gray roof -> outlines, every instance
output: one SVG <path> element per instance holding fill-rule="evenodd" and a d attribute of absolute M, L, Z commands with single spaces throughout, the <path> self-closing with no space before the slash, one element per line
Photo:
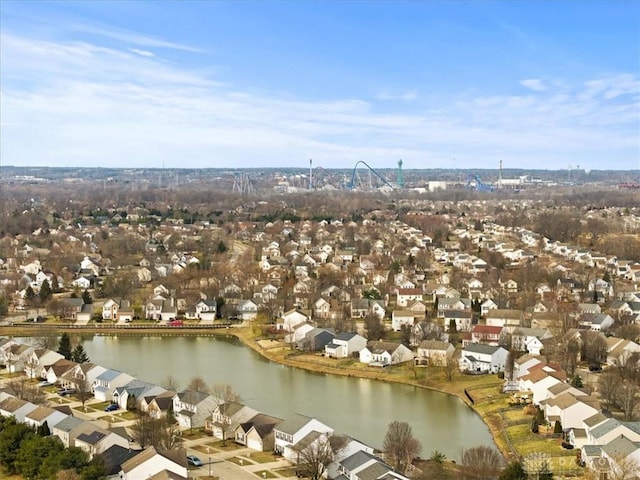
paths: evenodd
<path fill-rule="evenodd" d="M 76 428 L 86 422 L 83 420 L 72 416 L 68 416 L 68 417 L 56 424 L 54 428 L 61 431 L 69 433 Z"/>
<path fill-rule="evenodd" d="M 289 417 L 279 424 L 277 425 L 276 430 L 277 430 L 286 434 L 293 435 L 297 432 L 308 423 L 312 420 L 312 418 L 298 413 L 294 413 L 291 417 Z"/>
<path fill-rule="evenodd" d="M 591 457 L 599 457 L 601 454 L 601 446 L 597 445 L 584 445 L 582 448 L 586 456 Z"/>
<path fill-rule="evenodd" d="M 78 436 L 77 439 L 91 445 L 94 445 L 104 438 L 106 436 L 104 433 L 97 431 L 93 431 L 92 433 L 88 434 L 84 433 Z"/>
<path fill-rule="evenodd" d="M 350 340 L 359 334 L 351 332 L 340 332 L 335 338 L 339 340 L 349 341 Z"/>
<path fill-rule="evenodd" d="M 123 374 L 124 373 L 116 370 L 109 369 L 97 376 L 95 380 L 99 380 L 109 382 L 113 380 L 119 376 Z"/>
<path fill-rule="evenodd" d="M 203 401 L 208 397 L 210 397 L 210 394 L 203 392 L 191 391 L 187 390 L 178 393 L 177 395 L 181 402 L 192 405 L 197 405 Z"/>
<path fill-rule="evenodd" d="M 589 417 L 583 421 L 588 427 L 592 427 L 606 420 L 607 420 L 608 417 L 607 417 L 601 413 L 597 413 L 590 417 Z"/>
<path fill-rule="evenodd" d="M 348 471 L 354 470 L 371 460 L 379 460 L 377 457 L 364 451 L 361 450 L 343 460 L 340 464 Z"/>
<path fill-rule="evenodd" d="M 612 418 L 608 418 L 606 421 L 592 429 L 590 433 L 595 438 L 599 438 L 608 433 L 612 431 L 621 425 L 621 422 L 616 419 Z"/>
<path fill-rule="evenodd" d="M 503 347 L 481 344 L 469 343 L 463 350 L 463 352 L 492 355 L 498 350 Z"/>
<path fill-rule="evenodd" d="M 640 442 L 634 442 L 623 436 L 621 436 L 614 439 L 607 444 L 601 447 L 603 451 L 607 453 L 609 457 L 614 458 L 625 458 L 640 448 Z"/>

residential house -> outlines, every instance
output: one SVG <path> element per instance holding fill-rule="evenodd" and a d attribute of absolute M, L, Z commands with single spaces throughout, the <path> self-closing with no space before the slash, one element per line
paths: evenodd
<path fill-rule="evenodd" d="M 486 314 L 486 325 L 492 326 L 509 327 L 519 327 L 522 323 L 523 315 L 521 311 L 508 309 L 491 309 Z"/>
<path fill-rule="evenodd" d="M 581 316 L 579 323 L 580 325 L 593 331 L 604 331 L 610 328 L 614 324 L 614 319 L 610 315 L 603 313 L 596 314 L 594 313 L 586 313 Z"/>
<path fill-rule="evenodd" d="M 313 330 L 315 327 L 312 323 L 308 322 L 304 322 L 295 326 L 292 331 L 284 336 L 284 341 L 292 346 L 305 338 L 306 334 Z"/>
<path fill-rule="evenodd" d="M 24 418 L 24 423 L 34 428 L 41 427 L 45 422 L 51 430 L 57 423 L 58 423 L 66 418 L 67 415 L 59 411 L 49 407 L 41 405 L 27 413 Z"/>
<path fill-rule="evenodd" d="M 371 453 L 362 450 L 355 453 L 341 461 L 338 468 L 339 475 L 336 479 L 357 480 L 373 479 L 396 480 L 410 480 L 406 476 L 396 471 L 382 460 Z"/>
<path fill-rule="evenodd" d="M 117 388 L 128 384 L 134 377 L 126 373 L 117 370 L 109 369 L 96 376 L 92 386 L 92 390 L 96 399 L 103 402 L 112 401 L 114 392 Z"/>
<path fill-rule="evenodd" d="M 459 363 L 461 371 L 467 371 L 487 373 L 495 373 L 503 371 L 505 367 L 507 356 L 509 352 L 503 347 L 479 344 L 468 344 L 461 352 Z"/>
<path fill-rule="evenodd" d="M 124 410 L 139 410 L 140 402 L 145 396 L 156 395 L 166 392 L 166 389 L 160 386 L 139 380 L 134 378 L 125 385 L 116 388 L 113 392 L 112 399 L 112 403 L 116 403 Z"/>
<path fill-rule="evenodd" d="M 558 420 L 565 431 L 572 428 L 582 428 L 584 420 L 600 412 L 600 404 L 597 398 L 589 396 L 583 394 L 577 395 L 567 392 L 542 402 L 545 414 L 545 418 L 553 425 Z"/>
<path fill-rule="evenodd" d="M 518 378 L 519 391 L 532 391 L 532 400 L 534 404 L 538 405 L 549 397 L 549 389 L 555 385 L 566 382 L 566 373 L 561 370 L 555 370 L 546 368 L 546 364 L 542 363 L 530 368 L 528 373 Z"/>
<path fill-rule="evenodd" d="M 40 375 L 44 366 L 50 365 L 59 360 L 65 358 L 62 355 L 54 351 L 47 349 L 35 349 L 30 354 L 24 368 L 25 375 L 30 378 L 38 378 Z"/>
<path fill-rule="evenodd" d="M 76 364 L 72 369 L 67 371 L 60 376 L 58 382 L 61 387 L 66 388 L 73 388 L 80 382 L 86 382 L 89 386 L 93 386 L 96 378 L 108 369 L 90 362 L 84 362 L 86 363 Z"/>
<path fill-rule="evenodd" d="M 473 326 L 471 330 L 471 334 L 470 343 L 486 344 L 487 345 L 498 346 L 503 339 L 503 327 L 499 326 L 483 325 L 478 324 Z"/>
<path fill-rule="evenodd" d="M 310 352 L 324 351 L 325 347 L 332 342 L 335 337 L 335 333 L 333 329 L 321 328 L 314 328 L 307 332 L 304 337 L 296 342 L 296 348 L 303 351 Z"/>
<path fill-rule="evenodd" d="M 335 336 L 331 343 L 327 344 L 325 347 L 325 355 L 332 358 L 347 358 L 359 353 L 367 344 L 367 339 L 356 333 L 348 332 L 342 332 Z"/>
<path fill-rule="evenodd" d="M 327 477 L 333 479 L 338 478 L 340 474 L 339 472 L 340 464 L 342 461 L 358 452 L 363 451 L 370 454 L 373 454 L 373 448 L 347 435 L 333 435 L 329 437 L 329 442 L 333 455 L 332 461 L 327 467 Z"/>
<path fill-rule="evenodd" d="M 305 437 L 312 432 L 332 434 L 333 429 L 314 418 L 295 413 L 277 425 L 274 429 L 274 450 L 278 453 L 282 454 L 287 460 L 296 462 L 299 453 L 292 448 Z"/>
<path fill-rule="evenodd" d="M 322 297 L 319 297 L 314 303 L 313 310 L 315 318 L 328 319 L 330 316 L 331 305 L 329 301 Z"/>
<path fill-rule="evenodd" d="M 234 434 L 234 441 L 239 444 L 256 451 L 274 451 L 275 444 L 274 431 L 275 427 L 283 421 L 283 419 L 260 413 L 259 413 L 247 421 L 240 424 L 236 427 Z"/>
<path fill-rule="evenodd" d="M 25 416 L 37 408 L 37 405 L 31 403 L 24 400 L 13 397 L 8 397 L 0 402 L 0 415 L 7 417 L 13 417 L 18 423 L 25 423 Z"/>
<path fill-rule="evenodd" d="M 229 401 L 217 405 L 213 411 L 210 419 L 205 422 L 205 430 L 211 432 L 213 436 L 224 441 L 228 438 L 235 438 L 235 433 L 238 426 L 243 423 L 248 421 L 256 416 L 259 412 L 252 408 L 238 402 Z"/>
<path fill-rule="evenodd" d="M 512 331 L 511 339 L 512 343 L 512 348 L 518 351 L 527 352 L 533 355 L 540 355 L 544 346 L 544 342 L 554 337 L 548 329 L 533 328 L 519 327 Z"/>
<path fill-rule="evenodd" d="M 40 372 L 40 377 L 46 379 L 49 383 L 54 384 L 58 384 L 65 375 L 66 374 L 75 368 L 78 364 L 75 362 L 62 358 L 49 365 L 43 367 Z"/>
<path fill-rule="evenodd" d="M 203 320 L 215 320 L 217 313 L 217 304 L 216 300 L 202 300 L 195 305 L 195 310 L 196 318 Z"/>
<path fill-rule="evenodd" d="M 480 313 L 482 316 L 486 316 L 489 310 L 491 310 L 498 309 L 498 305 L 490 298 L 486 298 L 488 299 L 483 300 L 481 304 L 481 308 Z"/>
<path fill-rule="evenodd" d="M 167 480 L 187 480 L 188 474 L 186 453 L 185 449 L 168 451 L 157 450 L 153 447 L 149 447 L 137 455 L 123 463 L 119 475 L 120 480 L 150 480 L 162 472 L 170 473 L 164 477 Z"/>
<path fill-rule="evenodd" d="M 370 341 L 359 353 L 359 361 L 370 366 L 374 366 L 385 367 L 389 365 L 394 365 L 414 360 L 414 354 L 409 348 L 399 343 L 376 341 Z"/>
<path fill-rule="evenodd" d="M 103 303 L 102 314 L 103 320 L 111 320 L 115 322 L 129 322 L 133 320 L 134 312 L 130 301 L 125 299 L 108 299 Z"/>
<path fill-rule="evenodd" d="M 406 307 L 410 303 L 414 301 L 423 301 L 423 290 L 420 288 L 399 288 L 397 294 L 397 298 L 396 303 L 398 307 Z"/>
<path fill-rule="evenodd" d="M 410 328 L 414 325 L 416 317 L 416 312 L 409 310 L 401 310 L 397 309 L 392 311 L 392 330 L 397 332 L 402 330 L 402 327 L 406 327 Z"/>
<path fill-rule="evenodd" d="M 447 310 L 443 312 L 442 322 L 443 320 L 443 326 L 447 331 L 451 332 L 455 331 L 459 332 L 468 332 L 471 330 L 473 321 L 473 314 L 471 310 Z M 455 330 L 453 328 L 455 325 Z"/>
<path fill-rule="evenodd" d="M 239 301 L 236 308 L 236 313 L 239 320 L 246 321 L 251 321 L 255 319 L 258 314 L 258 304 L 249 299 Z"/>
<path fill-rule="evenodd" d="M 141 410 L 146 412 L 151 418 L 157 419 L 166 418 L 168 413 L 173 409 L 173 398 L 176 392 L 171 391 L 167 391 L 157 395 L 144 397 L 141 403 Z"/>
<path fill-rule="evenodd" d="M 634 354 L 637 356 L 640 354 L 640 345 L 630 340 L 627 340 L 615 337 L 606 337 L 607 351 L 607 364 L 614 366 L 624 365 L 629 358 Z"/>
<path fill-rule="evenodd" d="M 173 398 L 173 413 L 176 420 L 179 425 L 184 428 L 197 428 L 204 427 L 206 420 L 210 417 L 216 406 L 215 398 L 209 393 L 185 390 L 176 394 Z"/>
<path fill-rule="evenodd" d="M 284 313 L 282 320 L 277 323 L 277 328 L 284 331 L 288 332 L 292 332 L 296 326 L 305 322 L 309 321 L 309 316 L 305 313 L 301 311 L 296 309 L 292 309 Z"/>
<path fill-rule="evenodd" d="M 455 348 L 451 343 L 434 340 L 424 340 L 418 345 L 417 352 L 416 363 L 421 365 L 434 366 L 444 366 L 447 364 L 447 360 L 453 356 L 455 352 Z"/>
<path fill-rule="evenodd" d="M 129 436 L 124 436 L 113 431 L 107 430 L 96 425 L 92 422 L 84 422 L 75 432 L 74 446 L 88 453 L 90 459 L 97 455 L 99 455 L 114 445 L 117 445 L 124 448 L 130 448 Z"/>
<path fill-rule="evenodd" d="M 90 421 L 84 420 L 70 415 L 56 424 L 51 430 L 52 435 L 57 436 L 63 444 L 65 448 L 70 448 L 75 446 L 75 439 L 82 430 L 83 429 L 79 428 Z"/>

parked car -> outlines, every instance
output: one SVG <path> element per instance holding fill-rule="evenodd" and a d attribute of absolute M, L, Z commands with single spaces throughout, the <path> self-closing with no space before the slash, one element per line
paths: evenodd
<path fill-rule="evenodd" d="M 589 367 L 588 367 L 590 372 L 597 372 L 602 370 L 601 366 L 596 364 L 591 364 L 593 365 L 589 365 Z"/>
<path fill-rule="evenodd" d="M 119 405 L 114 403 L 107 405 L 104 410 L 106 412 L 110 412 L 115 411 L 119 409 Z"/>
<path fill-rule="evenodd" d="M 203 466 L 203 462 L 196 456 L 192 455 L 187 455 L 188 464 L 196 467 L 200 467 Z"/>
<path fill-rule="evenodd" d="M 182 320 L 173 320 L 168 323 L 169 326 L 183 326 L 184 324 Z"/>
<path fill-rule="evenodd" d="M 58 394 L 61 396 L 65 396 L 70 395 L 75 393 L 77 391 L 73 388 L 63 388 L 58 390 Z"/>
<path fill-rule="evenodd" d="M 38 383 L 38 387 L 45 387 L 52 386 L 53 384 L 45 380 L 42 381 Z"/>

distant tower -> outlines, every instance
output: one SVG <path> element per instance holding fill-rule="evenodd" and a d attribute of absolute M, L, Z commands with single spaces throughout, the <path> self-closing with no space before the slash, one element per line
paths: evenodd
<path fill-rule="evenodd" d="M 313 181 L 312 174 L 313 173 L 312 166 L 312 159 L 310 159 L 309 162 L 310 166 L 309 177 L 309 189 L 310 191 L 313 187 L 313 186 L 312 179 Z"/>
<path fill-rule="evenodd" d="M 401 158 L 398 162 L 398 166 L 396 183 L 399 188 L 404 188 L 404 184 L 402 166 L 403 162 Z"/>
<path fill-rule="evenodd" d="M 498 184 L 498 188 L 501 188 L 502 186 L 502 168 L 503 164 L 502 160 L 500 160 L 499 165 L 499 175 Z"/>

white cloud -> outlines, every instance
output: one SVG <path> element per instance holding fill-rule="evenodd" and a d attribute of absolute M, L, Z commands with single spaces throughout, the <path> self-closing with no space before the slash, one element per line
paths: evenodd
<path fill-rule="evenodd" d="M 155 55 L 154 53 L 149 51 L 135 48 L 129 48 L 131 49 L 127 49 L 131 52 L 144 57 L 154 57 Z"/>
<path fill-rule="evenodd" d="M 547 88 L 541 79 L 526 79 L 520 81 L 520 84 L 525 87 L 537 92 L 542 92 L 546 90 L 547 90 Z"/>
<path fill-rule="evenodd" d="M 421 112 L 408 113 L 399 108 L 393 113 L 377 113 L 375 105 L 354 97 L 321 102 L 251 94 L 232 88 L 201 72 L 185 69 L 133 50 L 120 50 L 83 42 L 58 42 L 36 41 L 3 31 L 2 36 L 2 111 L 0 132 L 5 165 L 65 165 L 140 166 L 223 167 L 300 166 L 310 157 L 321 166 L 346 168 L 361 159 L 375 167 L 393 167 L 398 158 L 404 158 L 406 168 L 430 168 L 449 166 L 454 155 L 458 167 L 488 165 L 502 157 L 509 167 L 557 168 L 570 163 L 595 168 L 638 167 L 638 99 L 629 95 L 638 85 L 638 77 L 625 74 L 591 80 L 578 87 L 554 87 L 535 95 L 460 96 L 455 102 L 432 102 Z M 418 97 L 417 92 L 406 92 L 399 97 Z"/>
<path fill-rule="evenodd" d="M 375 95 L 375 98 L 379 100 L 390 101 L 399 101 L 410 102 L 416 100 L 418 96 L 417 92 L 413 91 L 409 91 L 396 93 L 392 93 L 387 91 L 382 91 Z"/>

